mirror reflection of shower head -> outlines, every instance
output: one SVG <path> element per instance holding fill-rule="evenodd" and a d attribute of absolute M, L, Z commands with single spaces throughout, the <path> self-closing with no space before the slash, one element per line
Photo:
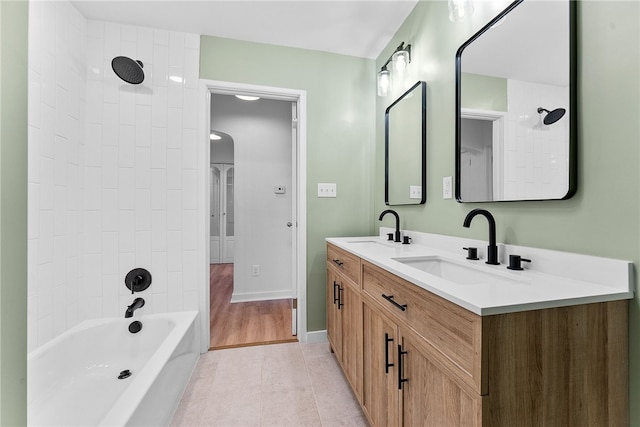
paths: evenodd
<path fill-rule="evenodd" d="M 562 118 L 566 112 L 566 109 L 562 108 L 558 108 L 551 111 L 541 107 L 540 106 L 537 110 L 538 113 L 541 114 L 546 111 L 547 115 L 543 119 L 543 123 L 546 125 L 550 125 L 556 122 Z"/>
<path fill-rule="evenodd" d="M 141 61 L 122 56 L 118 56 L 113 59 L 111 64 L 114 71 L 119 78 L 128 83 L 136 85 L 142 83 L 144 79 L 143 63 Z"/>

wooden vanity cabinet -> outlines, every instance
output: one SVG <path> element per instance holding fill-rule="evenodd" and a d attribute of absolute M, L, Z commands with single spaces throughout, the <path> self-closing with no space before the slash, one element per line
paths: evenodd
<path fill-rule="evenodd" d="M 353 386 L 371 426 L 532 426 L 623 426 L 629 424 L 628 368 L 628 302 L 623 300 L 482 316 L 477 315 L 362 259 L 360 265 L 361 291 L 354 299 L 360 307 L 345 325 L 345 317 L 328 316 L 328 334 L 335 337 L 333 322 L 341 321 L 343 354 L 341 364 L 351 383 L 351 377 L 359 378 L 360 389 Z M 348 373 L 344 360 L 345 330 L 360 326 L 359 350 L 351 348 L 349 352 L 362 360 L 348 365 L 357 372 Z M 344 280 L 328 260 L 328 276 L 334 280 Z M 358 287 L 349 286 L 356 294 Z M 359 332 L 349 331 L 357 338 Z"/>
<path fill-rule="evenodd" d="M 362 311 L 360 281 L 360 259 L 347 252 L 335 247 L 330 247 L 327 252 L 327 287 L 326 292 L 327 322 L 327 336 L 332 350 L 335 354 L 357 398 L 360 399 L 362 383 Z"/>

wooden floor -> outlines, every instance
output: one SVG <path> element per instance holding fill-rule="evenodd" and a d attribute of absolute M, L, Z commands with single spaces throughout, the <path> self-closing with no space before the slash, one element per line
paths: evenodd
<path fill-rule="evenodd" d="M 297 341 L 296 337 L 291 334 L 291 299 L 235 303 L 230 303 L 233 290 L 233 264 L 210 264 L 210 299 L 211 309 L 210 328 L 211 340 L 210 349 L 216 349 Z"/>

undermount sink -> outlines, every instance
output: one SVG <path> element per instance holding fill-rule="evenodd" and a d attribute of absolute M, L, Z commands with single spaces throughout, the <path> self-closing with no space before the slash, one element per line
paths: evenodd
<path fill-rule="evenodd" d="M 490 273 L 474 267 L 461 264 L 436 256 L 425 256 L 423 257 L 401 257 L 393 259 L 406 265 L 424 272 L 461 285 L 469 285 L 483 283 L 513 283 L 514 281 L 497 274 Z"/>

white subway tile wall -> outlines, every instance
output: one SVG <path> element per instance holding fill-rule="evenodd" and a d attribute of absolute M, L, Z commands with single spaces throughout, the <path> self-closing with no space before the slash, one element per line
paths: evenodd
<path fill-rule="evenodd" d="M 85 319 L 123 315 L 132 298 L 124 283 L 125 274 L 134 267 L 147 268 L 153 275 L 153 285 L 140 295 L 146 299 L 145 313 L 198 309 L 196 278 L 198 205 L 196 191 L 199 36 L 85 19 L 69 2 L 37 2 L 29 2 L 29 145 L 28 348 L 33 350 Z M 122 54 L 144 62 L 145 82 L 135 86 L 121 81 L 111 70 L 111 59 Z"/>
<path fill-rule="evenodd" d="M 509 79 L 507 83 L 509 104 L 509 112 L 506 118 L 505 144 L 504 197 L 508 199 L 525 199 L 558 198 L 563 197 L 568 191 L 567 181 L 569 161 L 568 144 L 564 143 L 569 139 L 569 106 L 565 104 L 569 97 L 569 87 L 546 85 Z M 561 120 L 550 126 L 544 125 L 537 111 L 538 106 L 551 110 L 560 107 L 567 109 L 567 115 Z"/>

